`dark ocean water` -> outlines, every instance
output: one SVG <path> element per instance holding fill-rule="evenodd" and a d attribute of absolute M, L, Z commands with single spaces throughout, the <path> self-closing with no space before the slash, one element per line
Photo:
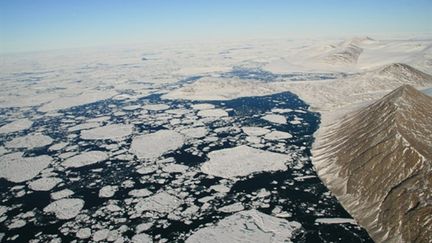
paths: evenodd
<path fill-rule="evenodd" d="M 75 192 L 73 198 L 81 198 L 86 202 L 82 211 L 90 216 L 109 201 L 115 201 L 125 211 L 106 216 L 92 216 L 85 222 L 78 222 L 83 228 L 98 222 L 116 229 L 123 225 L 128 227 L 123 236 L 133 237 L 135 225 L 145 222 L 154 222 L 153 226 L 145 232 L 157 239 L 162 238 L 172 242 L 182 242 L 187 234 L 208 223 L 215 222 L 233 213 L 222 213 L 215 209 L 241 201 L 246 209 L 256 208 L 260 211 L 269 214 L 276 208 L 289 213 L 288 220 L 302 223 L 302 230 L 294 237 L 293 242 L 372 242 L 365 230 L 356 225 L 346 224 L 315 224 L 316 218 L 351 218 L 318 178 L 310 160 L 310 149 L 313 142 L 313 133 L 318 129 L 320 118 L 319 114 L 308 110 L 308 105 L 291 93 L 287 92 L 269 96 L 240 98 L 236 100 L 204 102 L 214 104 L 217 108 L 228 109 L 231 120 L 218 119 L 205 124 L 210 132 L 222 127 L 260 126 L 287 132 L 294 136 L 290 140 L 266 143 L 261 149 L 274 150 L 276 144 L 282 144 L 286 150 L 295 154 L 293 164 L 285 171 L 258 173 L 235 182 L 225 196 L 212 199 L 210 208 L 188 222 L 169 219 L 167 215 L 157 214 L 153 217 L 131 217 L 130 208 L 125 202 L 131 189 L 144 188 L 156 192 L 179 185 L 172 185 L 172 181 L 185 176 L 179 173 L 171 173 L 160 178 L 166 180 L 162 183 L 156 182 L 160 175 L 155 172 L 144 179 L 135 169 L 139 161 L 110 158 L 108 162 L 100 163 L 76 169 L 54 170 L 63 181 L 52 191 L 58 191 L 66 188 Z M 75 151 L 108 150 L 103 146 L 114 142 L 108 141 L 89 142 L 81 140 L 79 136 L 70 137 L 63 121 L 67 118 L 73 120 L 75 125 L 86 119 L 102 116 L 109 116 L 107 123 L 135 122 L 136 133 L 166 129 L 168 125 L 147 121 L 141 121 L 140 114 L 134 111 L 125 111 L 126 115 L 116 116 L 113 112 L 113 107 L 138 104 L 164 103 L 173 108 L 188 108 L 200 102 L 176 101 L 161 100 L 159 95 L 152 95 L 132 102 L 108 100 L 69 109 L 64 111 L 64 116 L 47 118 L 39 118 L 29 130 L 1 137 L 2 144 L 14 137 L 40 130 L 53 138 L 55 142 L 66 141 L 72 145 L 76 145 Z M 8 220 L 0 223 L 0 232 L 6 233 L 3 242 L 10 237 L 19 235 L 13 242 L 25 242 L 37 238 L 43 240 L 50 239 L 51 235 L 59 235 L 65 243 L 76 238 L 73 234 L 62 234 L 59 229 L 68 228 L 68 222 L 43 213 L 43 209 L 51 202 L 50 192 L 34 192 L 26 189 L 26 183 L 15 184 L 0 178 L 1 205 L 15 208 L 7 212 Z M 174 158 L 176 163 L 198 168 L 207 159 L 206 154 L 215 150 L 234 147 L 244 143 L 246 135 L 235 129 L 222 133 L 217 133 L 218 140 L 216 144 L 198 139 L 196 149 L 211 147 L 208 151 L 198 155 L 191 152 L 192 144 L 186 144 L 180 149 L 164 155 L 164 158 Z M 192 177 L 183 180 L 195 182 L 193 187 L 186 183 L 181 186 L 183 191 L 195 196 L 194 204 L 198 206 L 204 205 L 198 199 L 215 193 L 206 189 L 221 182 L 222 178 L 214 177 L 198 172 Z M 282 114 L 290 121 L 296 117 L 302 119 L 302 124 L 275 124 L 259 118 L 274 108 L 291 109 L 295 111 Z M 35 217 L 23 227 L 18 229 L 8 230 L 6 226 L 11 218 L 23 212 L 34 211 Z M 126 188 L 120 187 L 113 197 L 108 199 L 98 197 L 99 189 L 105 185 L 118 185 L 127 179 L 135 183 L 134 188 Z M 47 154 L 58 160 L 58 156 L 65 151 L 51 152 L 44 148 L 25 152 L 30 156 Z M 252 196 L 263 189 L 271 193 L 263 199 Z M 129 138 L 120 144 L 120 149 L 128 149 L 133 138 Z M 24 190 L 28 193 L 21 197 L 15 197 L 18 190 Z M 124 218 L 124 222 L 113 223 L 112 218 Z M 24 189 L 11 190 L 11 187 L 22 185 Z M 151 112 L 149 116 L 157 115 L 163 112 Z M 1 110 L 3 114 L 14 110 Z M 298 176 L 309 176 L 299 180 Z M 186 208 L 186 204 L 179 206 Z"/>

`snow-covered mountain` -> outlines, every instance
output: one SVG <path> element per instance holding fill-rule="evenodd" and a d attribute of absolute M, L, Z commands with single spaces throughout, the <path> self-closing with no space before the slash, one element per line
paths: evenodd
<path fill-rule="evenodd" d="M 408 85 L 403 85 L 369 106 L 347 116 L 337 123 L 330 127 L 318 138 L 319 144 L 315 144 L 314 163 L 321 178 L 346 208 L 362 226 L 367 229 L 372 238 L 378 242 L 432 242 L 432 97 L 426 95 Z M 400 65 L 392 65 L 391 67 L 382 70 L 392 70 Z"/>

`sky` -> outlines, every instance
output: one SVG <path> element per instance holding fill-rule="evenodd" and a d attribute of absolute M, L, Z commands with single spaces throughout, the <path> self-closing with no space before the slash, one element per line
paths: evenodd
<path fill-rule="evenodd" d="M 432 0 L 363 0 L 359 1 L 341 0 L 216 0 L 77 0 L 0 0 L 0 53 L 115 45 L 133 43 L 188 41 L 199 40 L 214 40 L 260 38 L 299 38 L 338 37 L 358 35 L 377 35 L 413 33 L 432 33 Z"/>

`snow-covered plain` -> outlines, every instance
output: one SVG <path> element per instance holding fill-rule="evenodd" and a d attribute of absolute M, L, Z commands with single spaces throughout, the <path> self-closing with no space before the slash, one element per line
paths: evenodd
<path fill-rule="evenodd" d="M 77 239 L 119 242 L 127 241 L 142 242 L 198 241 L 204 237 L 232 242 L 244 236 L 244 223 L 254 231 L 244 237 L 253 236 L 265 242 L 282 239 L 315 239 L 336 232 L 347 242 L 369 239 L 363 230 L 353 222 L 319 180 L 311 165 L 309 156 L 313 134 L 318 124 L 318 115 L 310 111 L 319 111 L 324 124 L 330 123 L 334 117 L 361 106 L 403 83 L 409 83 L 419 87 L 430 88 L 432 41 L 425 39 L 372 40 L 368 37 L 343 40 L 258 40 L 200 45 L 183 43 L 163 46 L 153 45 L 90 50 L 58 51 L 6 55 L 0 59 L 0 78 L 2 82 L 0 93 L 0 176 L 2 183 L 0 209 L 0 236 L 5 241 L 25 242 L 32 240 L 43 242 Z M 306 105 L 286 91 L 290 91 L 311 105 Z M 55 233 L 48 227 L 57 227 Z M 261 225 L 265 220 L 270 226 Z"/>

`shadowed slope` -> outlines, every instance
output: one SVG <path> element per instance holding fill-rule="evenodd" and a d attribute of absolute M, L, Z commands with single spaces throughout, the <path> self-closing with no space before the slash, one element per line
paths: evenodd
<path fill-rule="evenodd" d="M 373 104 L 351 115 L 332 127 L 322 138 L 314 153 L 315 157 L 315 165 L 320 176 L 348 210 L 360 224 L 366 228 L 374 240 L 378 242 L 432 242 L 432 98 L 405 84 L 384 97 Z"/>

